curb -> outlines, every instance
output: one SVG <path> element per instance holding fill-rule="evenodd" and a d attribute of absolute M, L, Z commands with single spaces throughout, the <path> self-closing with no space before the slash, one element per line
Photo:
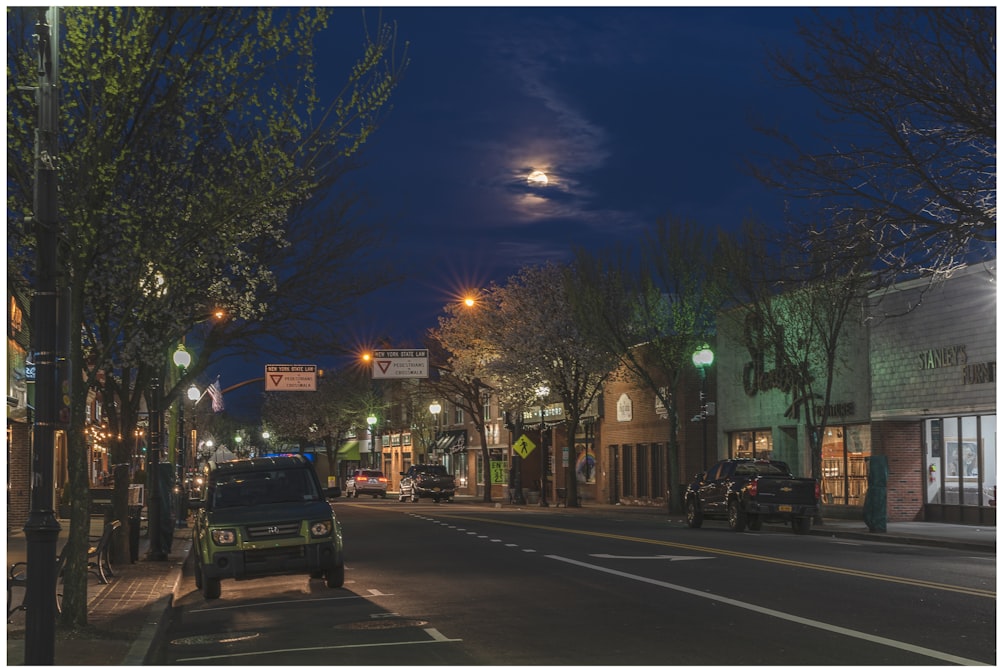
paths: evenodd
<path fill-rule="evenodd" d="M 145 626 L 131 646 L 127 655 L 121 665 L 153 665 L 154 655 L 157 649 L 162 643 L 168 621 L 173 611 L 173 603 L 177 596 L 192 546 L 192 540 L 186 540 L 182 551 L 184 555 L 176 561 L 180 566 L 170 592 L 151 605 Z"/>

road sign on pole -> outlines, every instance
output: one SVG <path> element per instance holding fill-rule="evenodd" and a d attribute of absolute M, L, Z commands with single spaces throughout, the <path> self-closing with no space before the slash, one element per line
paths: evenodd
<path fill-rule="evenodd" d="M 373 350 L 372 379 L 417 378 L 429 378 L 429 357 L 427 348 L 400 350 Z"/>
<path fill-rule="evenodd" d="M 266 391 L 316 391 L 316 376 L 317 366 L 310 364 L 266 364 L 264 378 Z"/>

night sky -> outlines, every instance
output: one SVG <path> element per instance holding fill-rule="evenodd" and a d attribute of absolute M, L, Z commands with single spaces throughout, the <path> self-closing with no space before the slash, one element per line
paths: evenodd
<path fill-rule="evenodd" d="M 397 347 L 418 347 L 427 328 L 435 326 L 444 304 L 468 287 L 503 281 L 525 264 L 571 259 L 573 246 L 597 249 L 620 243 L 633 246 L 658 218 L 674 216 L 708 227 L 739 226 L 748 215 L 779 225 L 784 207 L 781 194 L 767 190 L 746 172 L 745 161 L 781 148 L 754 129 L 763 122 L 800 135 L 818 127 L 816 101 L 805 92 L 777 81 L 768 70 L 768 50 L 797 53 L 796 20 L 810 17 L 811 9 L 760 8 L 408 7 L 383 8 L 382 20 L 397 22 L 401 42 L 409 41 L 410 68 L 392 99 L 393 110 L 363 152 L 364 167 L 351 180 L 369 195 L 371 221 L 388 221 L 393 235 L 378 237 L 378 256 L 389 257 L 407 281 L 369 296 L 351 322 L 334 324 L 359 343 L 388 335 Z M 320 56 L 341 67 L 358 56 L 360 8 L 337 8 L 329 42 L 321 46 Z M 547 174 L 547 184 L 528 179 L 536 170 Z M 373 25 L 379 10 L 368 8 L 367 21 Z"/>

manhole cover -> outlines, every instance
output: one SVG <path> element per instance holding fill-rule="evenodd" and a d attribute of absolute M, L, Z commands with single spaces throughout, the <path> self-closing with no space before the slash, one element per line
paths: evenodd
<path fill-rule="evenodd" d="M 176 639 L 171 641 L 170 645 L 193 645 L 223 643 L 235 642 L 257 638 L 261 635 L 256 632 L 248 633 L 244 632 L 234 633 L 224 633 L 199 635 Z"/>
<path fill-rule="evenodd" d="M 426 625 L 427 621 L 406 619 L 376 619 L 336 625 L 335 628 L 347 630 L 381 630 L 401 628 L 416 627 Z"/>

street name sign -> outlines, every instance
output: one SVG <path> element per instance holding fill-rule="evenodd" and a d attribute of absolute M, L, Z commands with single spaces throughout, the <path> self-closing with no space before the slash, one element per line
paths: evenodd
<path fill-rule="evenodd" d="M 317 366 L 312 364 L 266 364 L 264 378 L 266 391 L 315 391 Z"/>
<path fill-rule="evenodd" d="M 427 349 L 400 349 L 396 350 L 373 350 L 372 379 L 417 378 L 429 378 L 429 357 Z"/>

